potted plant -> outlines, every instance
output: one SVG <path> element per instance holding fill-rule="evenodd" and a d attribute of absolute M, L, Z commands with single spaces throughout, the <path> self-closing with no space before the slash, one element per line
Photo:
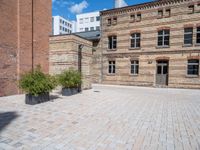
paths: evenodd
<path fill-rule="evenodd" d="M 63 72 L 58 76 L 58 80 L 60 84 L 62 87 L 62 95 L 65 96 L 69 96 L 75 94 L 79 93 L 78 92 L 78 89 L 81 84 L 81 74 L 77 71 L 73 69 L 68 69 L 70 70 L 67 70 Z"/>
<path fill-rule="evenodd" d="M 49 92 L 55 88 L 57 84 L 56 83 L 55 77 L 45 74 L 41 71 L 40 67 L 38 66 L 34 71 L 30 72 L 28 72 L 22 75 L 21 78 L 19 82 L 19 87 L 24 91 L 27 93 L 25 98 L 25 102 L 26 104 L 30 104 L 32 105 L 44 102 L 49 101 Z"/>

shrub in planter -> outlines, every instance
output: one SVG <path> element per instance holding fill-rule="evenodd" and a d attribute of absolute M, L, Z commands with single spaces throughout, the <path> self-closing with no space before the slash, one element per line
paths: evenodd
<path fill-rule="evenodd" d="M 78 93 L 78 88 L 81 83 L 81 74 L 77 71 L 72 69 L 68 69 L 70 70 L 67 70 L 61 73 L 58 77 L 59 84 L 62 86 L 62 95 L 67 96 L 68 96 Z"/>
<path fill-rule="evenodd" d="M 40 67 L 38 67 L 32 72 L 28 72 L 22 75 L 22 76 L 19 82 L 19 87 L 28 94 L 26 94 L 26 98 L 25 100 L 26 104 L 35 104 L 47 101 L 49 100 L 49 92 L 55 88 L 57 84 L 55 77 L 48 75 L 44 74 L 40 69 Z"/>

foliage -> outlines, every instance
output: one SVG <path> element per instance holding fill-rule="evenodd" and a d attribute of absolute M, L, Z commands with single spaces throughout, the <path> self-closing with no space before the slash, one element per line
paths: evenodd
<path fill-rule="evenodd" d="M 77 71 L 70 68 L 69 70 L 66 70 L 59 75 L 58 77 L 58 81 L 60 85 L 64 88 L 77 88 L 81 83 L 81 74 Z"/>
<path fill-rule="evenodd" d="M 28 72 L 24 74 L 23 74 L 19 82 L 19 87 L 24 91 L 29 94 L 31 94 L 35 96 L 40 95 L 40 94 L 49 92 L 54 89 L 57 85 L 57 82 L 55 77 L 48 75 L 44 74 L 41 70 L 39 66 L 32 72 Z"/>

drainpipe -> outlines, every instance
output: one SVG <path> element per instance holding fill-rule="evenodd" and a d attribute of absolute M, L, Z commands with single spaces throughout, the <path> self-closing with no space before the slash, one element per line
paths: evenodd
<path fill-rule="evenodd" d="M 34 0 L 32 0 L 32 73 L 34 70 Z"/>
<path fill-rule="evenodd" d="M 78 47 L 78 70 L 81 75 L 82 75 L 82 50 L 84 46 L 83 44 L 79 44 Z M 80 83 L 78 90 L 80 93 L 82 90 L 81 85 Z"/>

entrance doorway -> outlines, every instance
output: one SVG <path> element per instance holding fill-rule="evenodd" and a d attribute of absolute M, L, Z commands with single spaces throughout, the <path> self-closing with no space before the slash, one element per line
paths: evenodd
<path fill-rule="evenodd" d="M 169 61 L 167 60 L 160 60 L 158 61 L 157 62 L 157 69 L 156 73 L 157 71 L 156 76 L 156 85 L 160 85 L 167 86 L 168 84 L 168 67 Z"/>

